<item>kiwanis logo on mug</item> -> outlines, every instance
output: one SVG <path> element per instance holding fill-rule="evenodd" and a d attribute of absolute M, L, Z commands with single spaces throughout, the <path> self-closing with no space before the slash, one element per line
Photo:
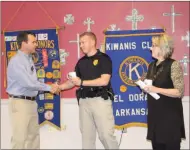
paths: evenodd
<path fill-rule="evenodd" d="M 122 81 L 126 84 L 132 86 L 138 86 L 135 83 L 136 81 L 140 79 L 143 80 L 145 79 L 148 69 L 148 65 L 149 65 L 147 61 L 143 58 L 138 56 L 132 56 L 128 57 L 124 60 L 123 61 L 120 66 L 119 70 L 119 74 Z"/>

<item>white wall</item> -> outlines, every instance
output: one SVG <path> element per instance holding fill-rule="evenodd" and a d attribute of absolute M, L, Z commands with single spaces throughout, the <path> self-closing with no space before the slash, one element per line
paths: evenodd
<path fill-rule="evenodd" d="M 40 131 L 41 135 L 41 149 L 81 149 L 81 135 L 79 130 L 78 111 L 78 105 L 75 99 L 65 99 L 63 100 L 62 101 L 62 118 L 63 126 L 66 126 L 65 130 L 59 131 L 55 129 L 48 125 L 43 126 Z M 146 135 L 147 129 L 142 127 L 131 127 L 127 129 L 127 133 L 124 133 L 123 136 L 120 147 L 122 149 L 151 149 L 151 145 L 150 142 L 146 141 Z M 10 139 L 11 133 L 10 122 L 8 114 L 8 107 L 7 102 L 9 101 L 1 101 L 1 149 L 9 149 L 10 147 Z M 184 97 L 183 101 L 184 113 L 185 122 L 186 134 L 187 139 L 186 140 L 182 142 L 182 149 L 189 149 L 189 97 Z M 97 149 L 99 149 L 103 148 L 102 144 L 100 142 L 97 136 Z M 118 141 L 120 140 L 121 132 L 122 131 L 116 131 L 116 136 Z"/>

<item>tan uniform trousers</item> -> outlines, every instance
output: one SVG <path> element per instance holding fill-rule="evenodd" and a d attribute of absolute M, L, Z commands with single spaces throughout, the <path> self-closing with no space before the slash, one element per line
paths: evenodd
<path fill-rule="evenodd" d="M 12 130 L 11 145 L 12 149 L 40 149 L 40 142 L 39 127 L 38 120 L 37 105 L 36 101 L 27 100 L 23 99 L 13 98 L 8 98 L 10 99 L 9 108 L 11 123 Z"/>
<path fill-rule="evenodd" d="M 95 149 L 96 147 L 96 130 L 97 130 L 99 137 L 99 138 L 105 149 L 119 149 L 119 147 L 115 136 L 114 135 L 114 127 L 115 125 L 113 113 L 112 102 L 111 100 L 104 100 L 104 99 L 100 97 L 96 97 L 94 98 L 90 98 L 80 99 L 79 104 L 79 114 L 80 124 L 80 128 L 82 135 L 82 149 Z"/>

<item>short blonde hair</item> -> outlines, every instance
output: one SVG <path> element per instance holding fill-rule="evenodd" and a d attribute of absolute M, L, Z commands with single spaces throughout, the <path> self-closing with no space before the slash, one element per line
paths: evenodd
<path fill-rule="evenodd" d="M 84 36 L 88 36 L 92 38 L 95 42 L 95 47 L 97 43 L 97 40 L 96 35 L 92 32 L 82 32 L 84 33 L 80 34 L 79 38 L 80 36 L 80 38 Z"/>
<path fill-rule="evenodd" d="M 160 47 L 160 48 L 165 59 L 168 58 L 170 58 L 172 55 L 174 51 L 174 43 L 172 38 L 166 34 L 163 34 L 159 36 L 153 36 L 152 39 L 152 43 L 159 47 Z"/>

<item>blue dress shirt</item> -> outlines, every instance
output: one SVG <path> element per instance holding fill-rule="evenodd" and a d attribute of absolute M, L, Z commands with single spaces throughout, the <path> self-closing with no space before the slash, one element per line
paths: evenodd
<path fill-rule="evenodd" d="M 44 83 L 42 83 L 38 81 L 36 71 L 31 55 L 28 55 L 19 50 L 18 50 L 17 54 L 10 59 L 7 70 L 7 90 L 6 90 L 8 94 L 18 96 L 22 95 L 27 96 L 33 97 L 37 95 L 38 93 L 38 91 L 49 91 L 51 90 L 51 86 Z"/>

